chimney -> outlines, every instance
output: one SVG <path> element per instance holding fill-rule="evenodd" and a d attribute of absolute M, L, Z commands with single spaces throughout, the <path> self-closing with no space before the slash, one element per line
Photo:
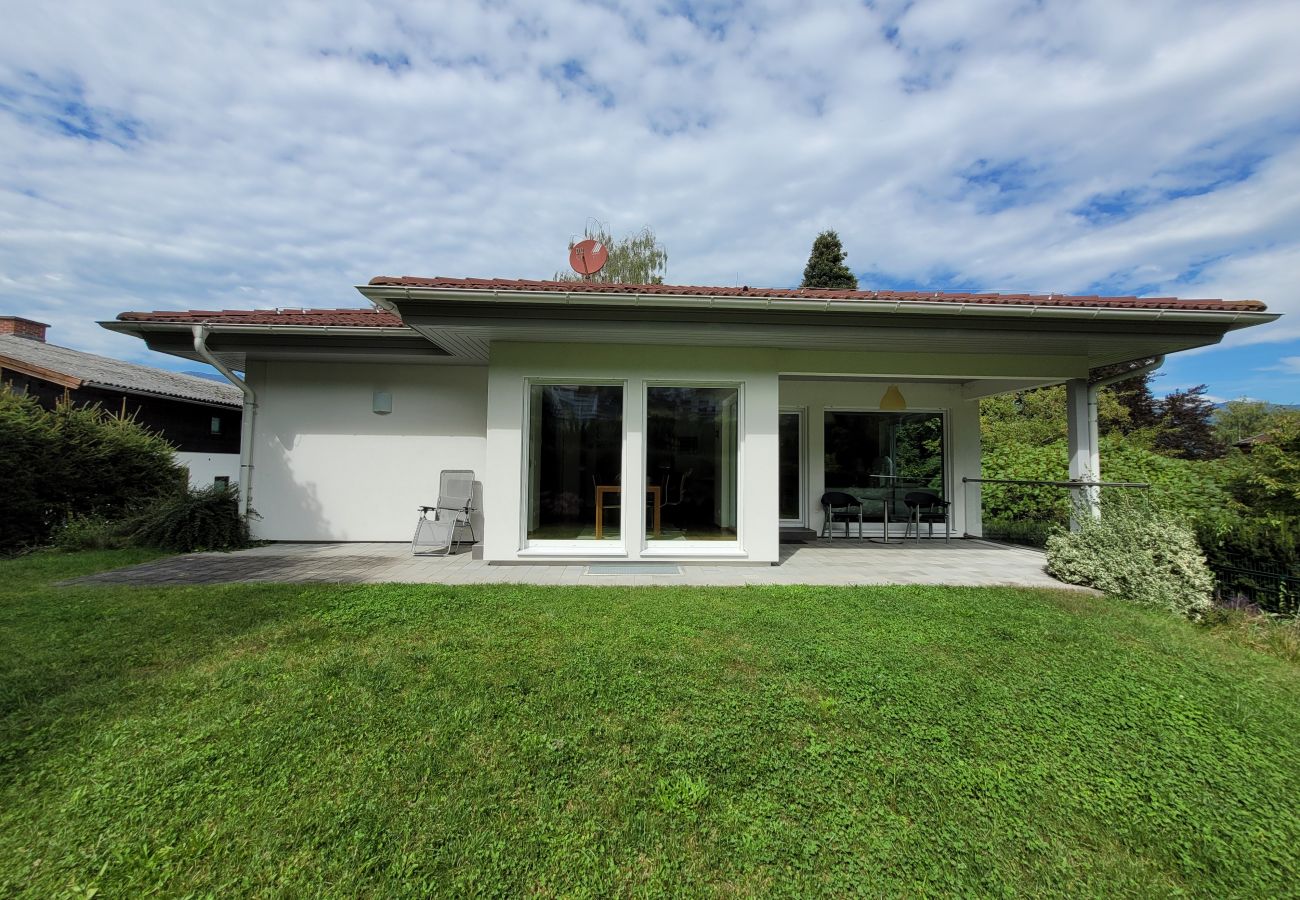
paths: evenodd
<path fill-rule="evenodd" d="M 45 342 L 46 334 L 49 325 L 25 318 L 14 316 L 0 316 L 0 335 L 12 335 L 34 340 L 40 342 Z"/>

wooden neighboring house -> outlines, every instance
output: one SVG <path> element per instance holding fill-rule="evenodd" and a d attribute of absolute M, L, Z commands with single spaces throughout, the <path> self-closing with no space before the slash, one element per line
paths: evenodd
<path fill-rule="evenodd" d="M 1233 447 L 1241 450 L 1245 453 L 1250 453 L 1257 445 L 1269 443 L 1273 437 L 1268 432 L 1264 432 L 1235 441 Z"/>
<path fill-rule="evenodd" d="M 46 324 L 15 316 L 0 316 L 0 380 L 17 392 L 34 398 L 48 409 L 64 399 L 79 405 L 98 405 L 112 413 L 131 416 L 150 429 L 160 433 L 177 448 L 177 460 L 189 469 L 191 485 L 201 487 L 221 481 L 238 481 L 242 394 L 229 384 L 117 360 L 47 343 Z"/>

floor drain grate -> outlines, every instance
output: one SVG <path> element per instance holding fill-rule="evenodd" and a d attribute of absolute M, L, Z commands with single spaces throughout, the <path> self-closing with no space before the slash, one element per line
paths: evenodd
<path fill-rule="evenodd" d="M 681 573 L 680 567 L 674 564 L 660 563 L 603 563 L 587 565 L 586 575 L 675 575 Z"/>

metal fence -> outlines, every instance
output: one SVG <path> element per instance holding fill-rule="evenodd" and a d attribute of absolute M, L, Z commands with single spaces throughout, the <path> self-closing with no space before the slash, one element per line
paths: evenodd
<path fill-rule="evenodd" d="M 1289 616 L 1300 616 L 1300 574 L 1280 566 L 1261 568 L 1258 562 L 1240 555 L 1219 553 L 1212 555 L 1208 563 L 1215 576 L 1217 600 L 1222 604 L 1229 606 L 1253 606 L 1267 612 Z"/>

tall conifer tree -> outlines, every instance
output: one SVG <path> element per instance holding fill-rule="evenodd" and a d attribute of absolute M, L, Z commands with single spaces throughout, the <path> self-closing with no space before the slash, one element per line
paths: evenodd
<path fill-rule="evenodd" d="M 846 253 L 835 230 L 828 230 L 819 234 L 813 243 L 809 259 L 805 268 L 801 287 L 808 288 L 854 290 L 858 288 L 857 279 L 845 263 Z"/>

